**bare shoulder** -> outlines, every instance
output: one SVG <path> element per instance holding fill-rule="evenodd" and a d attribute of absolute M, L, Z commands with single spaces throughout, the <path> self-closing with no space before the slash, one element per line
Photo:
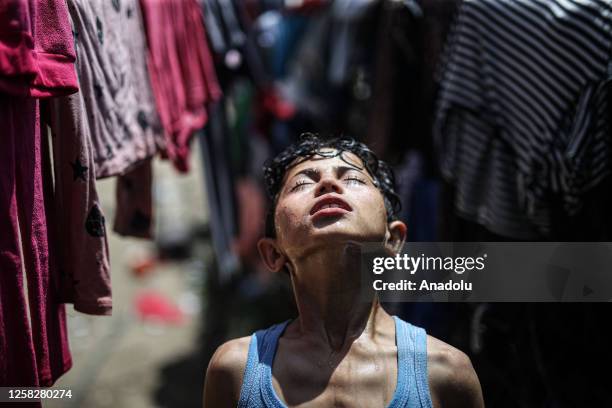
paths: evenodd
<path fill-rule="evenodd" d="M 238 402 L 245 367 L 247 362 L 250 337 L 243 337 L 237 339 L 231 340 L 223 344 L 217 348 L 210 361 L 207 369 L 204 390 L 204 407 L 235 407 Z"/>
<path fill-rule="evenodd" d="M 462 351 L 442 341 L 431 336 L 427 336 L 428 371 L 429 385 L 434 407 L 439 408 L 480 408 L 484 407 L 482 392 L 479 380 L 469 357 Z"/>

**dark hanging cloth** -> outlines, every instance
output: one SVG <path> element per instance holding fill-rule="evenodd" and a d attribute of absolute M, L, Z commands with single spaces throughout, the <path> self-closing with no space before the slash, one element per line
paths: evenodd
<path fill-rule="evenodd" d="M 239 260 L 232 247 L 232 243 L 237 233 L 236 216 L 236 206 L 234 194 L 234 179 L 230 163 L 231 159 L 228 151 L 227 126 L 225 119 L 223 100 L 211 105 L 209 121 L 205 131 L 201 132 L 200 139 L 206 184 L 206 188 L 210 214 L 209 219 L 213 245 L 215 249 L 219 271 L 219 279 L 226 282 L 239 268 Z"/>
<path fill-rule="evenodd" d="M 120 235 L 142 238 L 152 238 L 153 234 L 153 204 L 152 200 L 153 174 L 152 158 L 140 163 L 129 171 L 117 179 L 116 190 L 116 210 L 113 230 Z"/>
<path fill-rule="evenodd" d="M 455 210 L 464 218 L 479 223 L 494 233 L 517 239 L 536 239 L 541 234 L 551 236 L 552 203 L 560 201 L 566 214 L 575 215 L 584 203 L 584 195 L 602 182 L 612 171 L 612 143 L 610 139 L 606 100 L 604 91 L 612 43 L 612 5 L 607 1 L 591 0 L 578 3 L 561 1 L 531 2 L 482 0 L 463 3 L 450 39 L 445 57 L 435 124 L 435 135 L 442 175 L 455 186 Z"/>

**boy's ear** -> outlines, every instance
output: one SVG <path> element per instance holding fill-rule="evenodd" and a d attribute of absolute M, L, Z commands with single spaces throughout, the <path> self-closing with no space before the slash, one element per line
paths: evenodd
<path fill-rule="evenodd" d="M 260 255 L 264 263 L 269 270 L 273 272 L 277 272 L 281 271 L 286 264 L 287 260 L 285 255 L 279 250 L 275 239 L 269 238 L 261 238 L 258 242 L 257 247 Z"/>
<path fill-rule="evenodd" d="M 406 224 L 399 220 L 391 222 L 388 226 L 389 237 L 386 243 L 387 249 L 391 251 L 396 254 L 400 252 L 404 244 L 407 234 L 407 228 Z"/>

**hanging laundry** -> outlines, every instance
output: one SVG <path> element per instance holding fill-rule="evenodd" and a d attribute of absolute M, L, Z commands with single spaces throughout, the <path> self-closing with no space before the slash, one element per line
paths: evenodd
<path fill-rule="evenodd" d="M 54 241 L 58 259 L 61 298 L 62 302 L 74 304 L 75 310 L 85 313 L 97 315 L 110 315 L 112 310 L 109 254 L 105 221 L 96 187 L 96 180 L 93 142 L 90 136 L 84 99 L 82 93 L 45 101 L 48 111 L 46 121 L 50 126 L 52 138 L 55 188 L 54 195 L 54 207 L 56 224 L 60 226 Z"/>
<path fill-rule="evenodd" d="M 49 101 L 49 124 L 52 129 L 56 187 L 55 192 L 56 215 L 59 224 L 67 226 L 58 240 L 62 301 L 74 304 L 76 310 L 89 314 L 106 315 L 111 313 L 112 305 L 106 222 L 95 186 L 96 178 L 123 173 L 157 152 L 160 131 L 145 64 L 144 47 L 144 32 L 137 0 L 107 3 L 74 0 L 67 2 L 73 25 L 73 31 L 81 93 Z"/>
<path fill-rule="evenodd" d="M 43 184 L 51 179 L 43 157 L 43 142 L 46 132 L 41 132 L 39 103 L 38 98 L 66 95 L 78 91 L 78 85 L 74 68 L 75 56 L 67 9 L 63 0 L 0 0 L 0 79 L 0 122 L 3 128 L 0 137 L 0 242 L 0 386 L 50 386 L 71 367 L 72 362 L 67 340 L 64 305 L 59 302 L 57 290 L 57 274 L 50 236 L 54 227 L 50 222 L 50 187 Z M 27 302 L 26 297 L 23 270 L 27 281 Z"/>
<path fill-rule="evenodd" d="M 298 12 L 303 13 L 316 11 L 326 6 L 331 1 L 327 0 L 283 0 L 284 7 L 287 11 L 292 12 Z"/>
<path fill-rule="evenodd" d="M 609 120 L 604 92 L 612 44 L 612 7 L 609 2 L 599 0 L 534 2 L 483 0 L 471 0 L 463 3 L 449 45 L 442 78 L 435 133 L 443 175 L 456 186 L 455 208 L 464 218 L 475 221 L 497 234 L 518 239 L 537 239 L 543 235 L 549 236 L 552 222 L 551 207 L 555 201 L 563 201 L 566 214 L 575 214 L 581 207 L 582 196 L 612 174 L 612 143 L 609 137 Z"/>
<path fill-rule="evenodd" d="M 189 161 L 190 141 L 195 131 L 202 128 L 207 120 L 207 105 L 219 98 L 221 94 L 210 53 L 206 41 L 202 12 L 197 0 L 169 0 L 162 2 L 155 0 L 141 0 L 149 48 L 147 58 L 154 94 L 162 124 L 167 136 L 165 149 L 163 154 L 172 161 L 178 170 L 185 172 L 189 169 Z"/>
<path fill-rule="evenodd" d="M 431 73 L 426 71 L 423 61 L 423 42 L 432 43 L 436 38 L 432 35 L 426 37 L 423 27 L 423 12 L 414 1 L 399 2 L 391 0 L 382 1 L 381 15 L 378 22 L 377 44 L 373 74 L 372 100 L 368 116 L 368 128 L 365 141 L 384 160 L 394 164 L 402 161 L 401 157 L 412 148 L 426 153 L 424 160 L 430 161 L 431 127 L 429 111 L 434 98 L 425 99 L 425 88 L 433 79 Z"/>
<path fill-rule="evenodd" d="M 16 96 L 0 95 L 0 122 L 3 128 L 0 138 L 0 218 L 0 328 L 0 386 L 36 386 L 51 385 L 60 376 L 71 367 L 71 356 L 68 348 L 64 306 L 59 300 L 56 285 L 57 273 L 50 248 L 47 212 L 45 207 L 50 197 L 43 192 L 43 175 L 38 100 Z M 25 289 L 23 267 L 27 281 L 27 295 Z"/>
<path fill-rule="evenodd" d="M 205 22 L 207 34 L 213 51 L 217 54 L 224 54 L 230 47 L 230 40 L 226 36 L 225 30 L 223 28 L 221 18 L 218 12 L 217 2 L 213 0 L 200 0 L 200 5 L 203 11 L 203 15 Z"/>
<path fill-rule="evenodd" d="M 334 24 L 331 26 L 332 34 L 330 38 L 331 44 L 330 61 L 328 67 L 328 79 L 331 84 L 337 86 L 345 84 L 350 78 L 353 68 L 355 48 L 357 48 L 359 43 L 357 40 L 357 31 L 359 27 L 359 22 L 366 18 L 377 4 L 375 0 L 335 0 L 331 6 L 331 14 Z"/>
<path fill-rule="evenodd" d="M 72 43 L 65 40 L 71 37 L 71 30 L 64 3 L 58 0 L 0 0 L 0 25 L 3 29 L 0 33 L 0 91 L 8 94 L 36 97 L 47 97 L 77 92 L 78 88 L 73 62 L 75 57 Z"/>
<path fill-rule="evenodd" d="M 146 41 L 140 8 L 137 0 L 127 0 L 108 2 L 81 0 L 67 0 L 73 24 L 74 41 L 76 45 L 77 63 L 83 109 L 72 109 L 77 118 L 67 122 L 67 127 L 58 129 L 61 134 L 74 131 L 69 125 L 73 122 L 82 121 L 79 131 L 82 137 L 90 137 L 92 144 L 94 162 L 90 164 L 97 178 L 122 174 L 140 162 L 155 155 L 163 144 L 163 136 L 152 93 L 146 63 Z"/>
<path fill-rule="evenodd" d="M 143 238 L 151 238 L 153 226 L 153 212 L 152 193 L 153 173 L 152 158 L 144 161 L 117 179 L 116 190 L 116 210 L 113 230 L 120 235 Z"/>
<path fill-rule="evenodd" d="M 232 247 L 233 240 L 237 233 L 238 224 L 236 220 L 236 198 L 233 190 L 235 176 L 232 171 L 230 155 L 228 151 L 230 146 L 227 142 L 227 125 L 223 107 L 220 101 L 211 105 L 210 120 L 206 129 L 200 136 L 200 145 L 203 161 L 207 201 L 210 213 L 209 224 L 221 281 L 227 281 L 239 269 L 239 259 Z"/>

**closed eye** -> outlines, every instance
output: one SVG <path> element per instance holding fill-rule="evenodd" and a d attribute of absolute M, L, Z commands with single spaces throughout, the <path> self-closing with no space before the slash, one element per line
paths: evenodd
<path fill-rule="evenodd" d="M 310 182 L 309 182 L 305 180 L 299 180 L 290 190 L 291 192 L 298 191 L 304 188 L 304 186 L 309 185 L 314 183 Z"/>
<path fill-rule="evenodd" d="M 357 177 L 352 176 L 344 179 L 344 181 L 348 184 L 366 184 L 365 180 L 362 179 Z"/>

